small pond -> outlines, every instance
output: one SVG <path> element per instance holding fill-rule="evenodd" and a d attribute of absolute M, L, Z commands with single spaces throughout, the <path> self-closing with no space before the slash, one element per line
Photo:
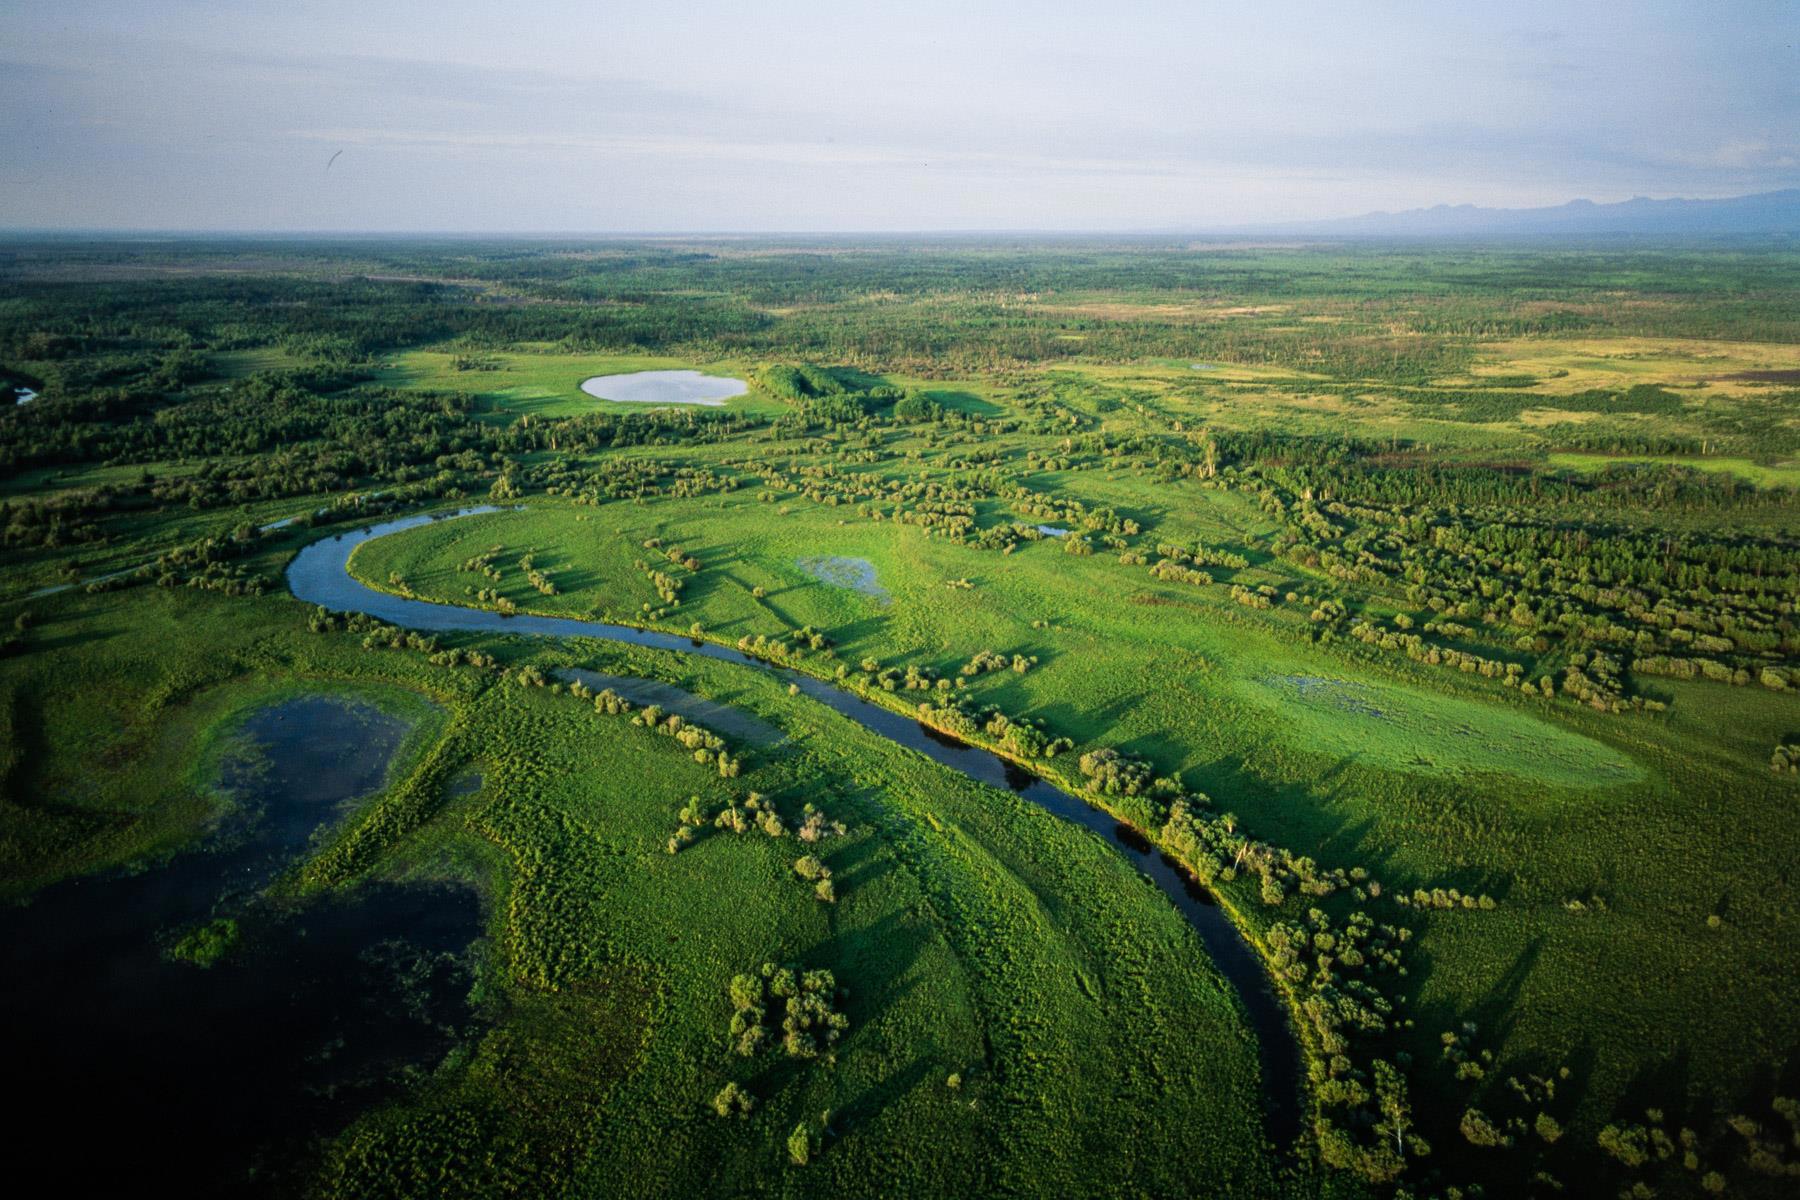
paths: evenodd
<path fill-rule="evenodd" d="M 594 397 L 612 401 L 657 404 L 683 404 L 722 407 L 726 399 L 747 393 L 748 385 L 745 381 L 729 377 L 706 375 L 694 370 L 657 370 L 590 377 L 580 385 L 583 392 Z"/>
<path fill-rule="evenodd" d="M 54 884 L 24 905 L 0 910 L 0 1019 L 10 1031 L 7 1069 L 15 1096 L 29 1099 L 11 1119 L 14 1168 L 77 1192 L 166 1190 L 179 1195 L 269 1192 L 305 1162 L 318 1138 L 331 1136 L 369 1105 L 399 1093 L 408 1076 L 431 1067 L 476 1028 L 470 946 L 483 929 L 479 898 L 467 887 L 382 883 L 302 903 L 277 905 L 260 897 L 265 887 L 387 779 L 388 765 L 409 734 L 409 724 L 365 703 L 309 694 L 266 705 L 239 721 L 213 784 L 233 801 L 229 812 L 200 844 L 159 865 Z M 223 955 L 207 967 L 179 959 L 172 951 L 201 927 L 225 928 Z M 92 1153 L 69 1154 L 73 1129 L 94 1140 Z"/>
<path fill-rule="evenodd" d="M 1039 533 L 1052 538 L 1060 538 L 1068 536 L 1070 531 L 1066 528 L 1044 524 L 1038 524 L 1036 529 Z"/>
<path fill-rule="evenodd" d="M 892 602 L 889 593 L 878 584 L 874 565 L 866 559 L 855 557 L 833 556 L 812 556 L 796 560 L 796 566 L 811 577 L 833 586 L 850 589 L 875 599 L 880 605 L 885 606 Z"/>

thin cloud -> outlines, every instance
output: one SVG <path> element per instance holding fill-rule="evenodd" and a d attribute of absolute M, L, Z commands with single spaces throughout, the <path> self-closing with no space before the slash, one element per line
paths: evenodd
<path fill-rule="evenodd" d="M 904 12 L 797 0 L 764 8 L 708 3 L 614 12 L 553 0 L 517 5 L 502 22 L 474 5 L 191 4 L 161 0 L 130 6 L 66 0 L 53 15 L 18 6 L 1 13 L 0 224 L 356 229 L 1171 227 L 1324 216 L 1435 203 L 1529 204 L 1647 194 L 1720 195 L 1800 184 L 1800 94 L 1791 85 L 1792 18 L 1767 5 L 1725 3 L 1701 15 L 1676 3 L 1639 5 L 1632 21 L 1540 0 L 1507 7 L 1439 3 L 1384 21 L 1334 5 L 1275 5 L 1232 11 L 1153 1 L 1095 19 L 1087 7 L 918 0 Z M 355 168 L 318 178 L 317 149 L 358 146 Z"/>

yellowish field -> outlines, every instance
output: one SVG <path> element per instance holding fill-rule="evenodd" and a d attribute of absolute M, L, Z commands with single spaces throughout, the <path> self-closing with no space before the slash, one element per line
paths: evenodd
<path fill-rule="evenodd" d="M 1240 317 L 1274 316 L 1288 312 L 1288 305 L 1247 306 L 1204 303 L 1137 303 L 1115 300 L 1094 300 L 1074 303 L 1033 303 L 1029 305 L 1034 314 L 1051 317 L 1070 316 L 1119 321 L 1209 321 Z"/>
<path fill-rule="evenodd" d="M 1649 382 L 1675 388 L 1706 388 L 1710 394 L 1755 395 L 1768 384 L 1727 378 L 1742 372 L 1800 370 L 1800 345 L 1716 341 L 1701 339 L 1624 338 L 1592 339 L 1524 339 L 1490 343 L 1479 354 L 1480 361 L 1466 379 L 1444 381 L 1447 386 L 1472 386 L 1490 378 L 1526 374 L 1543 381 L 1533 391 L 1566 394 L 1597 388 L 1619 388 Z"/>

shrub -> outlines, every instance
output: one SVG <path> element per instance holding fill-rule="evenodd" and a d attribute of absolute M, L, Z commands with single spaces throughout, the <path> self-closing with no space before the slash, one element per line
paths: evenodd
<path fill-rule="evenodd" d="M 715 1112 L 721 1117 L 735 1116 L 741 1119 L 748 1118 L 755 1105 L 755 1097 L 734 1082 L 728 1082 L 714 1097 L 712 1103 Z"/>

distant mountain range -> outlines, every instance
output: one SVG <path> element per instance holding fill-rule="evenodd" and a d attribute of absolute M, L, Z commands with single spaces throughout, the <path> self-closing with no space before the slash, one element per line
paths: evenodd
<path fill-rule="evenodd" d="M 1468 204 L 1436 206 L 1399 212 L 1375 212 L 1353 217 L 1243 227 L 1232 232 L 1387 237 L 1499 237 L 1618 234 L 1688 236 L 1723 235 L 1800 234 L 1800 189 L 1790 189 L 1724 199 L 1651 199 L 1641 197 L 1622 202 L 1601 204 L 1580 198 L 1559 206 L 1516 209 L 1486 208 Z"/>

